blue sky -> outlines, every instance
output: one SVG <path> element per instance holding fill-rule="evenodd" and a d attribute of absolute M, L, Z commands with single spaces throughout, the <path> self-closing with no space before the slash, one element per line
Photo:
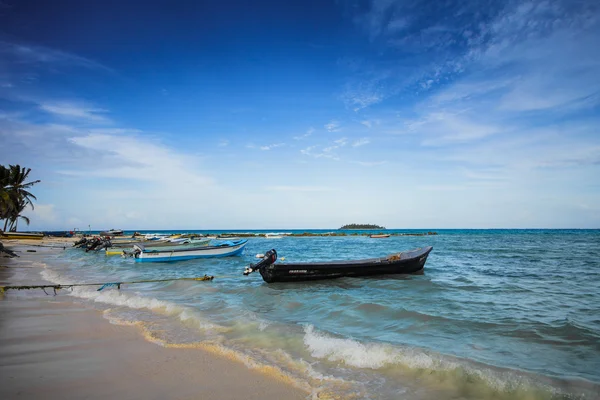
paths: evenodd
<path fill-rule="evenodd" d="M 600 218 L 600 4 L 596 1 L 424 1 L 420 0 L 201 2 L 26 1 L 0 0 L 0 164 L 18 163 L 33 168 L 32 178 L 43 180 L 34 190 L 38 198 L 29 229 L 161 229 L 334 228 L 350 222 L 377 223 L 392 228 L 599 228 Z"/>

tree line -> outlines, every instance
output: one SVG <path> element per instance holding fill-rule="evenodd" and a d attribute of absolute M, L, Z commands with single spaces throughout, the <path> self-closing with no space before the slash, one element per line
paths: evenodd
<path fill-rule="evenodd" d="M 4 221 L 2 232 L 17 230 L 19 220 L 24 221 L 28 226 L 30 222 L 29 218 L 23 215 L 23 213 L 29 204 L 34 209 L 33 200 L 37 200 L 35 196 L 29 191 L 32 186 L 40 182 L 40 180 L 31 181 L 27 182 L 31 168 L 22 167 L 18 164 L 8 166 L 0 165 L 0 221 Z"/>

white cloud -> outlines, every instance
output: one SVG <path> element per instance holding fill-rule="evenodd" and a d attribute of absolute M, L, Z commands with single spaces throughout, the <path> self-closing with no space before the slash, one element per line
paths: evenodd
<path fill-rule="evenodd" d="M 306 132 L 305 134 L 297 136 L 294 137 L 295 140 L 301 140 L 310 136 L 315 132 L 315 129 L 312 127 L 310 127 Z"/>
<path fill-rule="evenodd" d="M 260 150 L 264 151 L 268 151 L 278 147 L 280 147 L 284 146 L 284 143 L 276 143 L 268 145 L 260 146 Z"/>
<path fill-rule="evenodd" d="M 272 191 L 295 192 L 326 192 L 335 190 L 337 189 L 327 186 L 269 186 L 265 189 Z"/>
<path fill-rule="evenodd" d="M 373 80 L 367 81 L 359 80 L 350 84 L 348 88 L 343 92 L 342 99 L 347 107 L 352 109 L 353 111 L 357 112 L 372 105 L 376 104 L 384 100 L 386 96 L 382 92 L 382 83 L 387 77 L 383 77 L 381 78 L 370 78 Z"/>
<path fill-rule="evenodd" d="M 352 143 L 352 147 L 358 147 L 363 146 L 370 143 L 370 139 L 365 137 L 357 140 Z"/>
<path fill-rule="evenodd" d="M 364 120 L 360 122 L 362 123 L 361 124 L 367 127 L 367 128 L 371 128 L 372 126 L 372 122 L 368 120 Z"/>
<path fill-rule="evenodd" d="M 52 103 L 46 102 L 39 105 L 42 110 L 57 116 L 65 118 L 78 119 L 98 123 L 111 123 L 110 119 L 102 115 L 108 112 L 107 110 L 88 106 L 70 103 L 60 103 L 62 102 Z"/>
<path fill-rule="evenodd" d="M 341 159 L 334 153 L 331 151 L 340 146 L 332 146 L 325 148 L 320 152 L 314 152 L 319 146 L 310 146 L 306 148 L 301 150 L 300 149 L 300 153 L 304 155 L 316 158 L 326 158 L 338 161 Z"/>
<path fill-rule="evenodd" d="M 218 145 L 220 147 L 225 147 L 229 145 L 230 143 L 230 141 L 225 139 L 223 140 L 221 140 Z"/>
<path fill-rule="evenodd" d="M 386 161 L 379 161 L 371 162 L 359 161 L 353 162 L 362 166 L 370 167 L 383 165 L 384 164 L 388 162 Z"/>
<path fill-rule="evenodd" d="M 163 187 L 181 187 L 199 185 L 204 186 L 213 184 L 214 180 L 196 171 L 200 169 L 195 157 L 173 151 L 159 142 L 146 138 L 131 136 L 96 134 L 91 135 L 74 137 L 68 141 L 82 148 L 96 152 L 101 158 L 101 162 L 90 165 L 88 169 L 72 170 L 63 170 L 62 172 L 68 175 L 126 179 L 138 181 L 152 181 L 158 183 Z"/>
<path fill-rule="evenodd" d="M 325 129 L 329 132 L 337 132 L 341 131 L 340 125 L 339 121 L 333 120 L 326 124 L 324 125 Z"/>
<path fill-rule="evenodd" d="M 55 205 L 51 204 L 45 204 L 35 203 L 34 209 L 26 212 L 27 216 L 33 220 L 38 220 L 44 223 L 48 223 L 50 224 L 55 223 L 58 219 L 58 217 L 55 209 Z"/>
<path fill-rule="evenodd" d="M 113 70 L 95 61 L 76 55 L 47 47 L 34 45 L 11 43 L 0 40 L 0 54 L 5 54 L 7 58 L 9 57 L 16 63 L 45 64 L 52 64 L 57 65 L 81 67 L 89 69 L 110 72 L 114 72 Z"/>

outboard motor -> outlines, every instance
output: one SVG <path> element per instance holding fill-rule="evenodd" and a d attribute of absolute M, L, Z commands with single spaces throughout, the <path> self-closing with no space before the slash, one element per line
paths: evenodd
<path fill-rule="evenodd" d="M 277 259 L 277 253 L 275 249 L 270 249 L 272 250 L 267 251 L 264 256 L 262 260 L 256 264 L 252 264 L 244 270 L 243 275 L 248 275 L 253 272 L 262 268 L 267 267 L 273 264 Z"/>
<path fill-rule="evenodd" d="M 87 252 L 97 249 L 95 248 L 100 245 L 102 241 L 101 240 L 99 237 L 94 237 L 88 244 L 86 249 L 86 253 Z"/>
<path fill-rule="evenodd" d="M 101 240 L 99 244 L 94 250 L 97 251 L 110 247 L 112 247 L 112 243 L 110 239 L 108 238 L 104 240 Z"/>
<path fill-rule="evenodd" d="M 73 244 L 73 247 L 82 247 L 87 243 L 88 239 L 85 237 L 82 238 Z"/>

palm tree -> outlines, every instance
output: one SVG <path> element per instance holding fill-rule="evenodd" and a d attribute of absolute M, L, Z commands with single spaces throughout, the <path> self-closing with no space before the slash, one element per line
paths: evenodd
<path fill-rule="evenodd" d="M 0 164 L 0 221 L 8 218 L 9 211 L 11 207 L 11 203 L 9 194 L 7 188 L 9 184 L 10 170 L 4 166 Z"/>
<path fill-rule="evenodd" d="M 29 225 L 29 219 L 21 214 L 29 204 L 34 208 L 32 199 L 38 200 L 29 190 L 34 184 L 41 182 L 38 180 L 25 183 L 32 169 L 23 167 L 18 165 L 9 165 L 9 169 L 0 165 L 0 180 L 2 187 L 0 194 L 0 219 L 5 219 L 4 228 L 4 232 L 9 225 L 11 231 L 16 231 L 19 218 L 24 220 Z"/>

